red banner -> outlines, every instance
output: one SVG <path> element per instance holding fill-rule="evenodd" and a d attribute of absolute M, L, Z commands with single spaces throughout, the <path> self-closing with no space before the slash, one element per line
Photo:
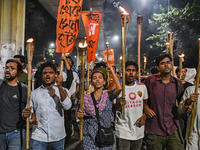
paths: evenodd
<path fill-rule="evenodd" d="M 90 61 L 95 61 L 95 56 L 98 43 L 99 36 L 101 23 L 101 16 L 102 16 L 101 12 L 97 11 L 83 11 L 81 12 L 82 18 L 86 32 L 88 44 L 88 63 L 92 62 Z"/>
<path fill-rule="evenodd" d="M 109 66 L 111 66 L 115 65 L 114 62 L 114 49 L 109 49 L 108 52 L 108 62 Z M 105 62 L 107 62 L 107 50 L 103 50 L 103 54 L 105 59 Z"/>
<path fill-rule="evenodd" d="M 76 41 L 78 35 L 80 23 L 80 13 L 82 6 L 82 1 L 84 0 L 60 0 L 57 19 L 57 28 L 56 47 L 56 52 L 61 53 L 70 53 L 73 51 L 74 45 Z"/>

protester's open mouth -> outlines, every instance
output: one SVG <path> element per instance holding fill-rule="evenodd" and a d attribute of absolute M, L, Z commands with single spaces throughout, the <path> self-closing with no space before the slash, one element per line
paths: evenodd
<path fill-rule="evenodd" d="M 133 76 L 129 76 L 129 79 L 133 79 Z"/>
<path fill-rule="evenodd" d="M 96 86 L 99 86 L 100 84 L 100 82 L 96 82 Z"/>
<path fill-rule="evenodd" d="M 48 83 L 50 81 L 50 77 L 46 77 L 45 79 Z"/>
<path fill-rule="evenodd" d="M 165 68 L 165 71 L 169 71 L 170 69 L 169 68 Z"/>
<path fill-rule="evenodd" d="M 6 72 L 5 75 L 5 77 L 7 77 L 11 75 L 9 72 Z"/>

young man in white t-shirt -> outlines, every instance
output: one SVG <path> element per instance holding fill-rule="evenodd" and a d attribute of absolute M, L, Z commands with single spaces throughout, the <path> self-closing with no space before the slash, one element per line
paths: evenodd
<path fill-rule="evenodd" d="M 132 150 L 132 149 L 136 150 L 140 150 L 142 145 L 142 141 L 144 136 L 144 126 L 146 118 L 145 114 L 143 112 L 143 101 L 147 100 L 148 98 L 148 94 L 146 86 L 144 84 L 133 81 L 137 78 L 138 70 L 138 65 L 133 61 L 127 61 L 125 65 L 125 116 L 122 116 L 121 111 L 116 111 L 116 116 L 117 122 L 115 126 L 116 131 L 117 145 L 117 150 Z M 119 100 L 121 101 L 120 103 L 124 100 Z"/>

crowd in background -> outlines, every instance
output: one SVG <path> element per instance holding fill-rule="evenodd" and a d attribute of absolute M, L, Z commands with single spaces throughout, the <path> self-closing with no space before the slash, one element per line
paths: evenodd
<path fill-rule="evenodd" d="M 82 71 L 80 66 L 75 66 L 70 56 L 62 56 L 61 59 L 64 63 L 64 69 L 61 71 L 57 63 L 44 60 L 38 68 L 36 72 L 32 70 L 32 91 L 30 97 L 30 107 L 26 107 L 28 77 L 27 72 L 25 57 L 21 55 L 16 55 L 11 59 L 7 60 L 4 70 L 5 74 L 4 80 L 0 80 L 0 150 L 15 149 L 20 150 L 24 144 L 25 134 L 26 118 L 30 117 L 30 121 L 33 125 L 31 129 L 31 134 L 30 149 L 37 150 L 42 150 L 48 148 L 62 150 L 70 140 L 70 137 L 74 135 L 74 125 L 81 126 L 81 120 L 83 120 L 83 139 L 80 148 L 87 150 L 110 150 L 114 149 L 121 150 L 138 150 L 142 149 L 153 150 L 163 150 L 161 149 L 173 150 L 182 149 L 195 150 L 199 149 L 199 110 L 196 112 L 192 134 L 192 140 L 188 142 L 188 133 L 193 101 L 197 103 L 197 108 L 199 108 L 198 95 L 194 93 L 195 86 L 185 80 L 187 72 L 186 68 L 176 69 L 176 77 L 172 76 L 172 58 L 167 54 L 162 54 L 157 57 L 156 62 L 156 66 L 151 68 L 149 73 L 141 67 L 141 82 L 138 82 L 138 66 L 136 62 L 130 60 L 125 63 L 125 87 L 122 86 L 122 73 L 120 69 L 115 66 L 109 66 L 104 62 L 95 63 L 93 67 L 85 69 L 83 106 L 80 105 L 81 75 Z M 76 119 L 76 123 L 72 122 Z M 180 71 L 182 75 L 180 78 Z M 123 89 L 125 92 L 123 96 Z"/>

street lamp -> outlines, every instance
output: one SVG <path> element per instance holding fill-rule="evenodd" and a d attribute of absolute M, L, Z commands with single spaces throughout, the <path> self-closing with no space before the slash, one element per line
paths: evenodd
<path fill-rule="evenodd" d="M 112 38 L 116 41 L 120 40 L 119 39 L 119 36 L 117 35 L 116 35 Z"/>
<path fill-rule="evenodd" d="M 50 48 L 54 48 L 55 46 L 56 45 L 52 42 L 51 44 L 50 42 Z"/>

